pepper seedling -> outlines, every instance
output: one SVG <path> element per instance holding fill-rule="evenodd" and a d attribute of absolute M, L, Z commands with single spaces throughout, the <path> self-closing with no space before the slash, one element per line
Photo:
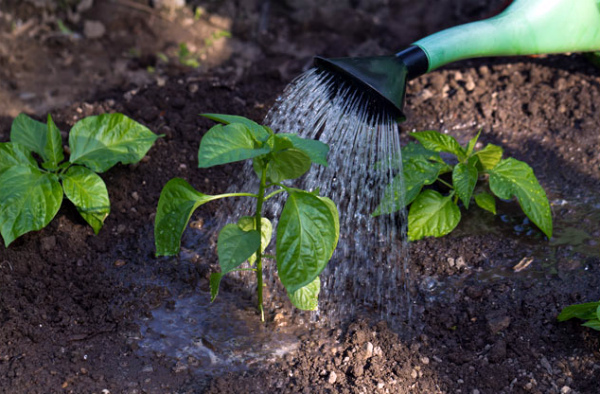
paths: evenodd
<path fill-rule="evenodd" d="M 512 158 L 502 159 L 504 149 L 491 143 L 480 150 L 475 149 L 481 131 L 463 147 L 453 137 L 432 130 L 413 133 L 409 134 L 420 143 L 410 143 L 401 149 L 402 161 L 402 171 L 385 190 L 382 202 L 374 212 L 374 216 L 395 212 L 409 205 L 408 222 L 408 236 L 410 240 L 418 240 L 428 236 L 441 237 L 455 229 L 461 218 L 459 202 L 468 210 L 472 200 L 481 208 L 496 215 L 496 202 L 494 196 L 504 200 L 509 200 L 515 197 L 526 215 L 548 238 L 552 238 L 552 219 L 550 205 L 545 192 L 537 180 L 531 167 L 526 163 Z M 449 191 L 445 195 L 436 190 L 424 186 L 437 184 Z M 444 152 L 455 157 L 452 161 L 443 159 L 439 152 Z M 478 183 L 484 183 L 488 180 L 489 190 L 484 185 L 476 189 Z M 451 174 L 450 179 L 442 179 L 443 174 Z"/>
<path fill-rule="evenodd" d="M 216 195 L 207 195 L 197 191 L 184 179 L 174 178 L 165 185 L 160 195 L 155 222 L 155 242 L 157 256 L 175 255 L 179 252 L 181 237 L 194 211 L 200 206 L 210 201 L 230 197 L 247 197 L 256 200 L 255 215 L 242 217 L 235 223 L 225 225 L 220 231 L 217 242 L 217 253 L 221 272 L 213 272 L 210 277 L 211 302 L 217 297 L 221 280 L 228 273 L 238 271 L 252 271 L 256 273 L 258 310 L 264 322 L 263 289 L 263 265 L 266 259 L 275 259 L 279 278 L 284 286 L 292 304 L 302 310 L 317 310 L 320 287 L 319 276 L 332 256 L 339 238 L 339 214 L 332 200 L 318 195 L 318 190 L 313 192 L 292 188 L 282 182 L 300 177 L 310 170 L 312 163 L 327 166 L 326 158 L 329 148 L 322 142 L 301 138 L 294 134 L 275 133 L 270 128 L 239 116 L 210 114 L 204 116 L 221 123 L 214 126 L 202 138 L 198 154 L 199 167 L 204 168 L 251 159 L 259 186 L 257 193 L 231 193 Z M 281 193 L 285 193 L 287 198 L 279 218 L 276 233 L 275 255 L 265 254 L 274 230 L 271 220 L 263 216 L 264 204 Z"/>
<path fill-rule="evenodd" d="M 142 159 L 158 137 L 146 127 L 119 113 L 87 117 L 77 122 L 69 133 L 69 159 L 65 161 L 61 134 L 49 113 L 45 124 L 22 114 L 15 118 L 11 127 L 10 142 L 0 143 L 0 231 L 6 247 L 23 234 L 44 228 L 56 215 L 63 201 L 63 194 L 72 202 L 83 219 L 98 233 L 110 211 L 110 201 L 105 183 L 98 174 L 107 171 L 119 162 L 125 164 L 136 163 Z M 41 168 L 32 153 L 40 158 Z"/>

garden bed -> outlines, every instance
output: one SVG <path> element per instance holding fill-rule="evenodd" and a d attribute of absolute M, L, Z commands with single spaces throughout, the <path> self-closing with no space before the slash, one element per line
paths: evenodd
<path fill-rule="evenodd" d="M 290 304 L 269 303 L 266 324 L 259 324 L 252 293 L 225 281 L 217 302 L 209 306 L 208 275 L 217 266 L 214 250 L 216 211 L 228 207 L 208 204 L 198 209 L 184 238 L 182 255 L 175 259 L 154 258 L 153 221 L 161 188 L 171 177 L 183 177 L 205 194 L 224 192 L 240 166 L 228 165 L 209 170 L 196 169 L 199 140 L 213 123 L 197 115 L 206 112 L 238 114 L 260 121 L 288 82 L 308 66 L 313 53 L 328 56 L 386 54 L 441 28 L 493 14 L 504 2 L 442 0 L 433 12 L 425 2 L 339 1 L 325 7 L 289 0 L 265 12 L 261 1 L 209 3 L 206 12 L 222 19 L 202 19 L 196 23 L 233 19 L 231 49 L 238 57 L 196 70 L 149 61 L 158 70 L 143 80 L 108 78 L 109 82 L 74 92 L 69 104 L 51 110 L 58 127 L 66 131 L 81 117 L 108 112 L 122 112 L 163 135 L 140 164 L 116 167 L 103 175 L 111 200 L 111 212 L 97 237 L 67 201 L 47 229 L 23 236 L 7 248 L 0 246 L 0 385 L 5 392 L 142 393 L 186 392 L 233 393 L 247 392 L 412 393 L 595 393 L 600 372 L 600 336 L 575 322 L 557 323 L 556 316 L 566 304 L 600 300 L 600 71 L 580 55 L 473 60 L 454 64 L 410 82 L 407 97 L 408 121 L 401 126 L 402 131 L 434 129 L 448 132 L 464 143 L 482 129 L 480 141 L 502 146 L 508 155 L 530 163 L 552 204 L 556 235 L 549 241 L 527 222 L 514 203 L 502 203 L 497 218 L 473 206 L 455 232 L 446 238 L 418 241 L 410 245 L 410 267 L 414 296 L 411 320 L 391 325 L 369 313 L 334 324 L 306 322 L 308 316 L 287 314 Z M 23 82 L 14 63 L 5 61 L 0 97 L 11 97 Z M 85 45 L 60 41 L 46 54 L 51 62 L 75 45 L 86 57 Z M 38 10 L 8 3 L 4 12 L 35 19 Z M 0 115 L 0 142 L 8 141 L 12 113 Z M 15 105 L 15 109 L 38 109 L 40 120 L 53 100 Z M 142 57 L 129 60 L 127 72 L 148 73 Z M 97 40 L 108 50 L 119 35 L 111 33 Z M 512 268 L 529 259 L 532 263 L 521 272 Z M 101 56 L 94 50 L 87 60 Z M 135 11 L 125 9 L 123 19 Z"/>

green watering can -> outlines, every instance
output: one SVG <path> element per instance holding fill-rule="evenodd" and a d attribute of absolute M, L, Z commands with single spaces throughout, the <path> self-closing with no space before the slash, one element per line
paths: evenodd
<path fill-rule="evenodd" d="M 352 84 L 368 97 L 369 104 L 379 107 L 398 120 L 404 120 L 403 105 L 407 81 L 449 63 L 464 59 L 481 57 L 546 54 L 572 52 L 587 52 L 600 51 L 600 0 L 516 0 L 500 14 L 492 18 L 447 29 L 421 39 L 396 55 L 359 58 L 344 58 L 328 59 L 315 57 L 315 66 L 321 71 L 330 73 L 340 81 Z"/>

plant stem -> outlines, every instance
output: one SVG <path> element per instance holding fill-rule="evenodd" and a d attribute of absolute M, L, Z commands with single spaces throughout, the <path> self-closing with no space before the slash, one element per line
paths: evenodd
<path fill-rule="evenodd" d="M 437 180 L 438 181 L 453 190 L 455 188 L 452 185 L 438 177 Z"/>
<path fill-rule="evenodd" d="M 285 191 L 284 189 L 279 189 L 271 193 L 265 197 L 265 201 L 275 196 L 276 195 Z"/>
<path fill-rule="evenodd" d="M 257 253 L 256 274 L 257 272 L 257 286 L 258 308 L 261 315 L 261 321 L 264 322 L 263 293 L 263 283 L 262 260 L 262 241 L 258 248 Z M 257 230 L 262 240 L 262 219 L 262 207 L 265 199 L 266 179 L 266 169 L 263 169 L 261 176 L 260 184 L 257 199 L 257 204 L 255 220 Z"/>
<path fill-rule="evenodd" d="M 227 194 L 223 194 L 219 195 L 219 198 L 236 197 L 252 197 L 256 198 L 260 197 L 256 194 L 250 193 L 225 193 Z M 264 194 L 264 189 L 263 192 Z"/>

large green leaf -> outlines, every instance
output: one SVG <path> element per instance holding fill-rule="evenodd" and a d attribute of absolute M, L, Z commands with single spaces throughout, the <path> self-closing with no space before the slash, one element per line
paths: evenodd
<path fill-rule="evenodd" d="M 64 156 L 62 144 L 62 139 L 60 131 L 55 124 L 50 114 L 48 114 L 47 121 L 47 138 L 44 147 L 44 154 L 45 162 L 42 164 L 44 168 L 51 170 L 57 169 L 58 165 L 64 160 Z"/>
<path fill-rule="evenodd" d="M 456 140 L 451 136 L 443 134 L 433 130 L 425 131 L 412 133 L 409 135 L 415 138 L 427 149 L 437 152 L 441 151 L 454 154 L 462 161 L 466 158 L 466 154 L 464 150 Z"/>
<path fill-rule="evenodd" d="M 331 257 L 339 237 L 339 225 L 337 211 L 333 212 L 332 204 L 325 199 L 308 192 L 296 190 L 289 190 L 289 195 L 281 214 L 277 231 L 276 250 L 278 273 L 281 281 L 289 293 L 293 293 L 314 280 L 322 271 Z"/>
<path fill-rule="evenodd" d="M 97 235 L 110 211 L 110 204 L 109 197 L 105 183 L 97 174 L 85 167 L 79 166 L 74 166 L 69 168 L 62 178 L 64 192 L 67 198 L 73 203 L 80 214 L 93 229 Z"/>
<path fill-rule="evenodd" d="M 311 168 L 311 160 L 303 151 L 293 148 L 272 153 L 267 167 L 267 179 L 274 183 L 278 183 L 284 180 L 295 179 L 305 174 Z"/>
<path fill-rule="evenodd" d="M 496 212 L 496 203 L 495 198 L 491 195 L 487 193 L 482 192 L 475 195 L 474 198 L 476 202 L 477 205 L 481 208 L 494 214 L 495 216 Z"/>
<path fill-rule="evenodd" d="M 576 304 L 568 306 L 563 308 L 557 319 L 562 322 L 574 318 L 578 318 L 584 320 L 589 320 L 597 318 L 597 310 L 600 306 L 600 302 L 590 302 L 588 303 Z"/>
<path fill-rule="evenodd" d="M 45 150 L 47 143 L 48 130 L 46 124 L 35 120 L 24 114 L 19 114 L 14 120 L 11 127 L 10 138 L 11 142 L 19 144 L 40 155 L 44 160 L 48 160 Z"/>
<path fill-rule="evenodd" d="M 242 116 L 221 114 L 201 114 L 201 116 L 205 117 L 212 120 L 225 124 L 225 125 L 235 123 L 241 124 L 247 127 L 257 141 L 265 141 L 269 138 L 271 134 L 270 129 L 266 128 L 255 122 Z"/>
<path fill-rule="evenodd" d="M 200 206 L 210 201 L 222 198 L 220 195 L 210 196 L 198 192 L 188 183 L 184 180 L 179 178 L 174 178 L 167 183 L 162 190 L 159 200 L 155 222 L 155 240 L 156 252 L 157 256 L 172 255 L 179 253 L 181 237 L 193 212 Z"/>
<path fill-rule="evenodd" d="M 204 168 L 253 158 L 270 152 L 270 148 L 267 144 L 263 145 L 260 141 L 256 140 L 251 131 L 245 125 L 238 123 L 233 123 L 225 126 L 221 125 L 217 125 L 211 128 L 202 138 L 198 155 L 199 167 Z"/>
<path fill-rule="evenodd" d="M 322 165 L 326 167 L 328 166 L 327 160 L 327 156 L 329 151 L 329 146 L 321 141 L 309 139 L 305 139 L 298 136 L 294 134 L 284 133 L 279 133 L 276 135 L 282 136 L 286 136 L 292 143 L 294 147 L 302 151 L 308 155 L 311 161 L 311 162 Z"/>
<path fill-rule="evenodd" d="M 261 217 L 261 252 L 264 252 L 270 243 L 272 238 L 273 227 L 271 222 L 267 218 Z M 244 216 L 238 220 L 238 225 L 243 231 L 257 230 L 256 222 L 256 218 L 251 216 Z M 250 264 L 254 264 L 256 260 L 256 253 L 254 253 L 248 260 Z"/>
<path fill-rule="evenodd" d="M 106 171 L 118 163 L 127 164 L 135 163 L 141 160 L 159 137 L 146 127 L 119 113 L 87 117 L 76 123 L 71 130 L 69 137 L 69 144 L 71 152 L 70 162 L 84 165 L 94 171 L 100 173 Z"/>
<path fill-rule="evenodd" d="M 522 209 L 532 222 L 536 224 L 550 239 L 552 236 L 552 219 L 550 207 L 545 191 L 540 185 L 531 168 L 527 163 L 510 158 L 498 163 L 493 169 L 489 170 L 489 182 L 491 191 L 497 196 L 502 199 L 509 199 L 516 196 Z"/>
<path fill-rule="evenodd" d="M 475 156 L 477 156 L 482 169 L 486 171 L 490 170 L 496 166 L 500 161 L 502 157 L 503 153 L 503 149 L 500 147 L 492 144 L 488 144 L 487 146 L 480 150 L 475 152 Z"/>
<path fill-rule="evenodd" d="M 467 209 L 469 208 L 470 201 L 478 179 L 478 171 L 476 167 L 477 159 L 475 158 L 470 158 L 467 163 L 458 163 L 454 168 L 452 175 L 452 180 L 457 194 Z"/>
<path fill-rule="evenodd" d="M 318 296 L 320 291 L 321 285 L 320 278 L 317 276 L 312 282 L 305 286 L 304 286 L 292 293 L 288 293 L 288 297 L 293 305 L 297 308 L 302 310 L 313 311 L 318 309 Z"/>
<path fill-rule="evenodd" d="M 228 224 L 222 228 L 219 234 L 217 245 L 217 249 L 221 271 L 224 274 L 232 271 L 239 267 L 240 265 L 256 252 L 261 245 L 261 236 L 257 230 L 244 231 L 236 224 Z"/>
<path fill-rule="evenodd" d="M 38 168 L 37 163 L 31 154 L 31 151 L 27 148 L 19 144 L 10 142 L 8 143 L 0 143 L 0 176 L 7 170 L 16 166 L 22 166 L 34 168 Z"/>
<path fill-rule="evenodd" d="M 42 229 L 52 220 L 60 208 L 63 197 L 63 191 L 56 175 L 42 172 L 37 169 L 27 166 L 18 166 L 8 169 L 0 178 L 0 232 L 7 246 L 20 236 L 28 232 Z"/>
<path fill-rule="evenodd" d="M 410 240 L 413 241 L 429 236 L 440 237 L 450 233 L 458 224 L 461 217 L 460 210 L 456 204 L 452 201 L 452 196 L 443 196 L 435 190 L 424 190 L 417 198 L 410 207 L 408 218 L 408 235 Z"/>

